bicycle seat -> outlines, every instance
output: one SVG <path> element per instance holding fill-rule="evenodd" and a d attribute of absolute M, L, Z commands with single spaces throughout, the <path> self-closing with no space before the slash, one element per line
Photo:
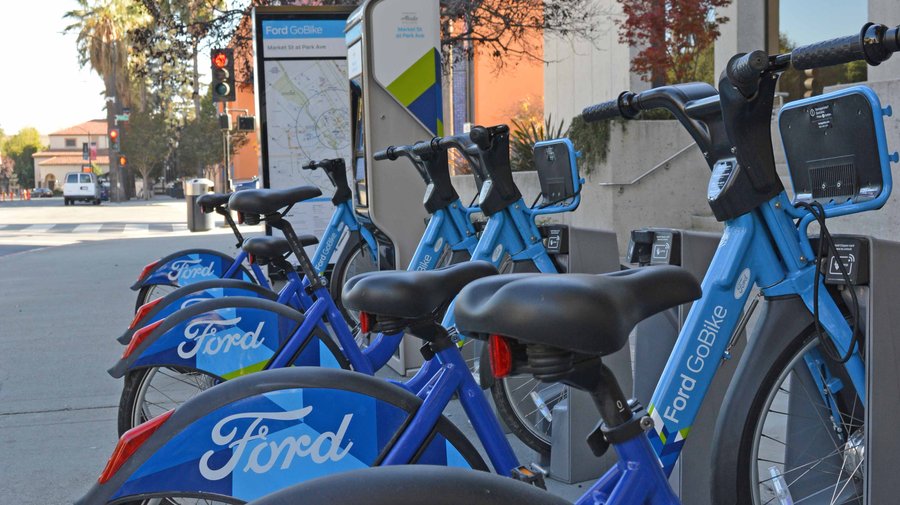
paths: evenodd
<path fill-rule="evenodd" d="M 231 194 L 223 193 L 207 193 L 198 197 L 196 203 L 204 213 L 210 213 L 214 211 L 216 207 L 227 205 Z"/>
<path fill-rule="evenodd" d="M 266 189 L 244 190 L 233 193 L 228 200 L 228 205 L 231 210 L 250 214 L 265 215 L 271 214 L 283 208 L 296 203 L 320 196 L 322 194 L 318 187 L 310 186 L 299 186 L 294 188 L 280 189 Z"/>
<path fill-rule="evenodd" d="M 453 311 L 459 332 L 482 338 L 495 333 L 529 344 L 540 344 L 585 354 L 606 356 L 623 348 L 633 327 L 640 321 L 658 312 L 695 300 L 701 296 L 701 289 L 694 276 L 680 267 L 660 266 L 628 270 L 601 275 L 581 274 L 498 276 L 473 282 L 460 291 Z"/>
<path fill-rule="evenodd" d="M 249 254 L 261 259 L 266 258 L 271 258 L 282 257 L 291 252 L 290 246 L 286 238 L 265 236 L 266 237 L 255 237 L 245 240 L 241 248 Z M 305 247 L 318 244 L 318 238 L 313 235 L 302 235 L 298 237 L 303 247 Z"/>
<path fill-rule="evenodd" d="M 378 271 L 361 274 L 352 278 L 345 284 L 342 297 L 345 307 L 350 309 L 390 318 L 417 320 L 430 316 L 451 299 L 467 284 L 477 279 L 498 274 L 497 270 L 491 263 L 480 261 L 472 261 L 430 271 Z"/>

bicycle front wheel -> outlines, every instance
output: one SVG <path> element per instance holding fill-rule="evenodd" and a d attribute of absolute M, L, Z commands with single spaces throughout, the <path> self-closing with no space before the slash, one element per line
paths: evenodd
<path fill-rule="evenodd" d="M 737 483 L 736 503 L 750 505 L 801 503 L 808 504 L 863 504 L 865 455 L 864 408 L 843 366 L 827 358 L 814 331 L 810 328 L 799 336 L 779 354 L 773 356 L 771 365 L 755 391 L 736 392 L 731 398 L 751 399 L 737 449 L 736 482 L 732 481 L 732 490 Z M 723 472 L 718 472 L 713 486 L 728 485 L 721 478 Z"/>

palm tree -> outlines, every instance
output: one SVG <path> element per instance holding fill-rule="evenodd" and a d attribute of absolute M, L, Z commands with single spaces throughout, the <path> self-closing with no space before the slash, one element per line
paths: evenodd
<path fill-rule="evenodd" d="M 107 118 L 110 129 L 114 126 L 116 114 L 121 112 L 123 107 L 131 106 L 133 88 L 129 68 L 129 32 L 147 22 L 147 18 L 134 3 L 127 0 L 78 0 L 78 8 L 68 12 L 63 16 L 74 22 L 65 28 L 64 33 L 77 32 L 76 46 L 79 54 L 79 62 L 82 67 L 89 65 L 103 79 L 107 101 Z M 114 195 L 117 200 L 123 199 L 122 189 L 125 185 L 119 178 L 115 156 L 110 156 L 110 165 Z"/>

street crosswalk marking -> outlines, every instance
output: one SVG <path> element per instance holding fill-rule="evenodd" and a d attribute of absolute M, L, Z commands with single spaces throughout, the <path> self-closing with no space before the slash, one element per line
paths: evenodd
<path fill-rule="evenodd" d="M 75 233 L 94 233 L 99 232 L 103 224 L 101 223 L 91 223 L 89 224 L 81 224 L 76 227 L 73 231 Z"/>
<path fill-rule="evenodd" d="M 24 224 L 12 223 L 0 224 L 0 232 L 14 232 L 23 234 L 44 233 L 52 234 L 85 233 L 166 233 L 187 231 L 187 224 L 183 222 L 172 223 L 167 223 L 58 223 Z"/>

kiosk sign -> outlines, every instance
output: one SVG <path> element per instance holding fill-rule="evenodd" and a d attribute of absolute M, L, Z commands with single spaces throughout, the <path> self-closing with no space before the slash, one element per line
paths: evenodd
<path fill-rule="evenodd" d="M 254 10 L 255 63 L 257 110 L 260 117 L 261 177 L 265 188 L 284 188 L 302 185 L 314 185 L 322 190 L 324 196 L 298 205 L 286 216 L 299 233 L 313 233 L 321 238 L 334 210 L 329 198 L 335 189 L 322 171 L 303 170 L 302 166 L 312 160 L 343 158 L 348 162 L 351 154 L 350 107 L 350 94 L 347 76 L 347 50 L 344 38 L 344 28 L 351 9 L 322 7 L 261 7 Z"/>

